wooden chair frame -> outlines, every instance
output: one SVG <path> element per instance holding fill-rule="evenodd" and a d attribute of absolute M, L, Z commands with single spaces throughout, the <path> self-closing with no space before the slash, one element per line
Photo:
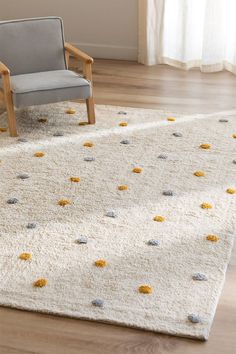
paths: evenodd
<path fill-rule="evenodd" d="M 10 75 L 10 71 L 4 63 L 0 62 L 0 77 L 2 77 L 3 89 L 0 89 L 0 96 L 3 96 L 6 108 L 8 120 L 9 131 L 11 137 L 16 137 L 17 135 L 16 119 L 13 101 L 13 94 L 11 86 Z M 79 60 L 83 63 L 83 77 L 90 81 L 92 90 L 93 90 L 92 83 L 92 65 L 94 61 L 92 57 L 89 56 L 69 43 L 65 43 L 65 53 L 67 64 L 68 66 L 70 56 L 72 56 Z M 95 124 L 95 117 L 94 100 L 93 95 L 90 98 L 86 99 L 87 112 L 88 118 L 88 124 Z"/>

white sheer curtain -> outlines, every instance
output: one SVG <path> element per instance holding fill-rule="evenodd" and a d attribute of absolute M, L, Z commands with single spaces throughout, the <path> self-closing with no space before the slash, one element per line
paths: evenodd
<path fill-rule="evenodd" d="M 236 0 L 139 0 L 139 62 L 148 65 L 154 65 L 160 63 L 164 63 L 186 69 L 194 67 L 200 67 L 202 71 L 212 72 L 226 69 L 236 73 Z"/>

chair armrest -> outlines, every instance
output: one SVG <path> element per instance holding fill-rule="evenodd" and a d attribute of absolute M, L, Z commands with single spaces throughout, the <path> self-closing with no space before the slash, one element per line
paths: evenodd
<path fill-rule="evenodd" d="M 93 58 L 88 55 L 82 51 L 78 49 L 69 43 L 65 43 L 65 50 L 71 55 L 85 63 L 92 64 L 93 64 L 94 61 Z"/>
<path fill-rule="evenodd" d="M 3 64 L 0 60 L 0 76 L 8 75 L 8 76 L 10 75 L 10 71 L 5 64 Z"/>
<path fill-rule="evenodd" d="M 10 75 L 10 71 L 6 65 L 0 61 L 0 78 L 2 75 L 3 90 L 5 93 L 10 92 L 11 92 L 11 88 Z"/>

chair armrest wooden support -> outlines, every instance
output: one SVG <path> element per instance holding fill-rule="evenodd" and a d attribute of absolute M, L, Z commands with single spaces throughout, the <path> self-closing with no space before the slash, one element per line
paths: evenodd
<path fill-rule="evenodd" d="M 93 58 L 88 55 L 80 50 L 69 43 L 65 43 L 65 49 L 70 55 L 75 57 L 83 62 L 91 64 L 93 64 L 94 61 Z"/>
<path fill-rule="evenodd" d="M 0 63 L 0 76 L 3 76 L 8 75 L 8 76 L 10 75 L 10 71 L 7 67 L 6 65 L 1 62 Z"/>
<path fill-rule="evenodd" d="M 70 55 L 81 61 L 83 64 L 83 73 L 85 78 L 91 81 L 92 81 L 92 65 L 94 62 L 93 58 L 88 55 L 82 51 L 75 47 L 69 43 L 65 43 L 65 48 L 67 60 L 67 64 L 68 63 Z"/>
<path fill-rule="evenodd" d="M 11 93 L 10 73 L 10 70 L 8 68 L 4 63 L 0 62 L 0 77 L 2 77 L 3 89 L 4 95 L 5 97 L 7 93 Z"/>
<path fill-rule="evenodd" d="M 8 115 L 8 122 L 9 126 L 10 136 L 15 137 L 17 136 L 16 121 L 13 102 L 11 85 L 10 78 L 10 71 L 7 67 L 6 65 L 1 62 L 0 63 L 0 76 L 2 77 L 3 87 L 3 91 L 4 99 Z"/>
<path fill-rule="evenodd" d="M 69 64 L 69 60 L 70 56 L 72 56 L 79 60 L 83 63 L 83 72 L 84 78 L 90 81 L 91 83 L 91 89 L 92 87 L 92 65 L 94 61 L 93 58 L 88 55 L 75 47 L 69 43 L 65 43 L 65 47 L 64 45 L 65 50 L 67 65 Z M 95 124 L 95 119 L 94 100 L 92 95 L 90 98 L 86 99 L 86 101 L 88 116 L 89 124 Z"/>

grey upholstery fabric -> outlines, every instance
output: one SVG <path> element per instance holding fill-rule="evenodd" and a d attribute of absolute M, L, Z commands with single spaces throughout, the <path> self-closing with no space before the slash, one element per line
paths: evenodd
<path fill-rule="evenodd" d="M 90 82 L 74 72 L 67 70 L 55 70 L 44 72 L 34 73 L 12 76 L 11 78 L 11 82 L 13 93 L 13 97 L 14 105 L 19 108 L 20 107 L 58 102 L 63 101 L 77 99 L 87 99 L 92 95 Z"/>
<path fill-rule="evenodd" d="M 57 17 L 47 17 L 43 18 L 38 18 L 10 21 L 0 21 L 0 59 L 10 70 L 12 75 L 17 75 L 21 74 L 66 69 L 66 66 L 64 50 L 64 41 L 63 24 L 61 18 Z"/>

